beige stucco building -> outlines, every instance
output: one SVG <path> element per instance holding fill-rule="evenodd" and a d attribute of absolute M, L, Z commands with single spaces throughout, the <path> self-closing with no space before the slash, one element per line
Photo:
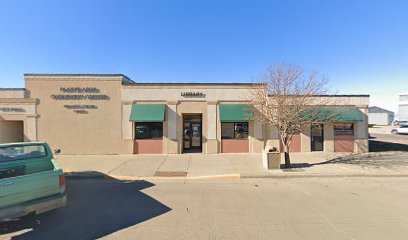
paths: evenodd
<path fill-rule="evenodd" d="M 145 153 L 174 154 L 189 152 L 200 152 L 208 154 L 238 152 L 259 153 L 268 145 L 280 148 L 277 131 L 271 127 L 267 127 L 253 120 L 250 116 L 242 114 L 246 101 L 249 88 L 254 85 L 245 83 L 136 83 L 122 74 L 25 74 L 25 89 L 0 89 L 0 142 L 35 141 L 47 141 L 53 149 L 60 149 L 63 154 L 141 154 Z M 291 152 L 327 151 L 368 152 L 368 130 L 367 123 L 368 95 L 337 95 L 329 97 L 333 106 L 350 108 L 358 112 L 357 118 L 345 121 L 320 124 L 315 124 L 294 138 L 291 148 Z"/>

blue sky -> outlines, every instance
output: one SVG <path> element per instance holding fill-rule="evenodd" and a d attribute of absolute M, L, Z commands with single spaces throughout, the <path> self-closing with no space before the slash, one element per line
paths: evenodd
<path fill-rule="evenodd" d="M 371 94 L 371 104 L 397 111 L 397 92 L 408 92 L 408 1 L 355 1 L 350 0 L 268 1 L 241 1 L 237 0 L 213 1 L 157 1 L 153 0 L 139 1 L 100 1 L 0 1 L 0 87 L 24 87 L 23 73 L 123 73 L 138 82 L 247 82 L 264 71 L 269 64 L 280 61 L 295 62 L 310 70 L 317 70 L 329 77 L 333 90 L 340 94 Z"/>

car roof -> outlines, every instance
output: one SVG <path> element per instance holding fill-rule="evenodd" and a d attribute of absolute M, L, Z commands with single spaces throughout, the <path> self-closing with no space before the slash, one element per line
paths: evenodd
<path fill-rule="evenodd" d="M 4 147 L 17 146 L 28 146 L 39 145 L 43 145 L 47 143 L 43 142 L 16 142 L 14 143 L 10 143 L 0 144 L 0 147 Z"/>

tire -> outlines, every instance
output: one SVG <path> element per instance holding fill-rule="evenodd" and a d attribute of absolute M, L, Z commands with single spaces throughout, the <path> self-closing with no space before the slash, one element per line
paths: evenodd
<path fill-rule="evenodd" d="M 398 134 L 398 131 L 394 129 L 394 130 L 391 131 L 392 134 Z"/>

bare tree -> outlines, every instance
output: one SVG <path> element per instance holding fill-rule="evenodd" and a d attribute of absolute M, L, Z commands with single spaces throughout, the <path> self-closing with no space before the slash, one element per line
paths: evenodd
<path fill-rule="evenodd" d="M 293 136 L 299 134 L 308 126 L 313 122 L 322 122 L 327 121 L 334 116 L 322 110 L 321 106 L 327 104 L 327 97 L 322 97 L 322 95 L 327 95 L 329 91 L 327 78 L 315 72 L 305 72 L 302 67 L 295 64 L 287 63 L 278 63 L 267 68 L 266 72 L 254 81 L 254 86 L 250 91 L 250 104 L 256 121 L 259 121 L 269 126 L 275 126 L 279 132 L 280 140 L 283 145 L 285 156 L 285 168 L 291 168 L 289 149 Z"/>

